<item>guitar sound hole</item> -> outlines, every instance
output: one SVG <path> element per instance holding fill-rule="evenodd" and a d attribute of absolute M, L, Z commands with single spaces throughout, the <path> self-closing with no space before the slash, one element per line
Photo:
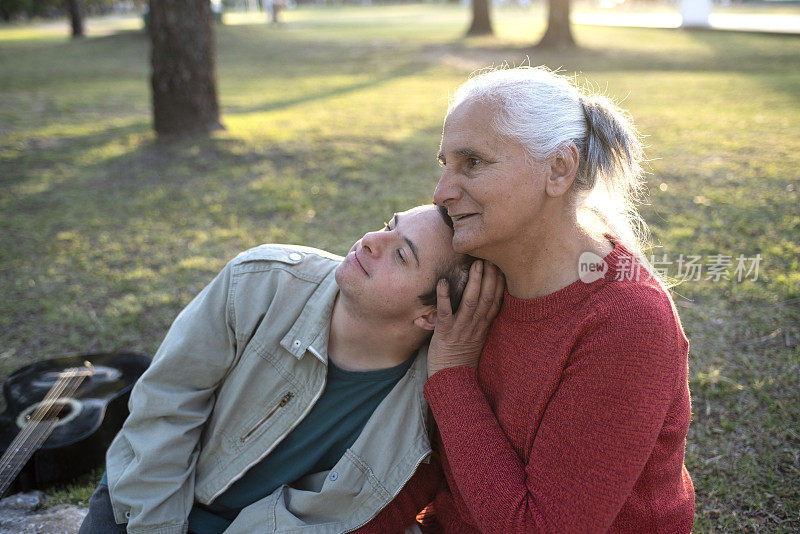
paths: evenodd
<path fill-rule="evenodd" d="M 72 398 L 67 398 L 54 401 L 42 402 L 31 405 L 19 414 L 16 421 L 17 425 L 21 430 L 27 424 L 32 421 L 57 420 L 55 426 L 60 426 L 74 419 L 82 411 L 82 405 L 79 400 Z M 36 409 L 40 409 L 38 413 Z"/>
<path fill-rule="evenodd" d="M 59 400 L 52 403 L 51 404 L 44 417 L 45 420 L 59 419 L 64 419 L 70 416 L 74 410 L 72 406 L 66 400 Z M 33 415 L 28 415 L 29 419 Z"/>

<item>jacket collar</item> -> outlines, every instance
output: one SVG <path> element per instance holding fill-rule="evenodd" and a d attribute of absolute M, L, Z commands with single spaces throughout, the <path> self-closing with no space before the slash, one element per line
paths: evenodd
<path fill-rule="evenodd" d="M 327 365 L 327 350 L 332 310 L 339 289 L 334 277 L 336 269 L 333 269 L 323 280 L 306 303 L 300 315 L 292 327 L 280 342 L 281 346 L 292 354 L 298 359 L 302 358 L 307 350 Z"/>

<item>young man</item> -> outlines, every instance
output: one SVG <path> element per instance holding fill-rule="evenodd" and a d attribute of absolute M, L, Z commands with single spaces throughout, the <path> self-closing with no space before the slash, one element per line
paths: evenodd
<path fill-rule="evenodd" d="M 425 345 L 436 323 L 436 282 L 447 278 L 456 310 L 472 259 L 452 251 L 452 224 L 446 214 L 434 206 L 423 206 L 395 215 L 383 230 L 364 235 L 343 259 L 315 249 L 268 244 L 239 254 L 177 317 L 149 368 L 133 389 L 130 415 L 107 453 L 107 476 L 90 501 L 90 511 L 80 532 L 176 533 L 273 532 L 303 528 L 309 531 L 345 532 L 364 526 L 390 502 L 414 474 L 438 469 L 438 463 L 428 463 L 431 450 L 422 388 L 427 377 Z"/>

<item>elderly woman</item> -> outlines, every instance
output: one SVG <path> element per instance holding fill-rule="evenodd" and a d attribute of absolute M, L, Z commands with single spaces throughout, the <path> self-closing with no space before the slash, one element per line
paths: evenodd
<path fill-rule="evenodd" d="M 488 261 L 473 266 L 464 303 L 455 315 L 448 312 L 445 287 L 439 286 L 439 320 L 430 348 L 425 393 L 440 432 L 439 452 L 445 476 L 435 493 L 433 508 L 438 531 L 510 533 L 560 532 L 690 532 L 693 524 L 694 490 L 684 463 L 685 442 L 691 415 L 687 375 L 688 344 L 671 297 L 643 257 L 643 224 L 632 203 L 640 186 L 642 149 L 632 122 L 608 99 L 583 92 L 564 78 L 540 67 L 490 71 L 471 79 L 459 88 L 446 115 L 439 157 L 443 170 L 434 198 L 454 220 L 454 249 Z M 424 498 L 425 481 L 414 481 L 383 516 L 399 520 Z M 506 290 L 498 318 L 489 326 L 494 298 L 503 286 L 495 266 L 505 274 Z"/>

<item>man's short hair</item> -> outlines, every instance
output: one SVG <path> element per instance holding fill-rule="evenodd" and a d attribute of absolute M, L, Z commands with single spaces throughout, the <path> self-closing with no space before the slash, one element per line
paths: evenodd
<path fill-rule="evenodd" d="M 454 313 L 458 310 L 468 279 L 469 273 L 472 263 L 477 259 L 466 254 L 458 254 L 456 259 L 439 266 L 436 273 L 436 282 L 431 290 L 423 294 L 418 297 L 423 304 L 436 306 L 437 302 L 437 295 L 436 286 L 440 279 L 444 279 L 448 282 L 451 308 Z M 453 222 L 444 206 L 437 206 L 437 210 L 451 231 L 454 231 Z"/>

